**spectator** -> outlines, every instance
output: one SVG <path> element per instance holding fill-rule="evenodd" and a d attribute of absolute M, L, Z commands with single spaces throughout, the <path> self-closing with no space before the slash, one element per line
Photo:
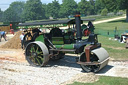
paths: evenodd
<path fill-rule="evenodd" d="M 24 41 L 23 43 L 24 36 L 24 32 L 22 32 L 21 36 L 20 34 L 21 46 L 22 50 L 23 48 Z"/>
<path fill-rule="evenodd" d="M 1 41 L 2 37 L 6 40 L 4 41 L 8 41 L 6 39 L 6 35 L 5 31 L 1 31 L 0 29 L 0 34 L 1 36 L 0 41 Z"/>

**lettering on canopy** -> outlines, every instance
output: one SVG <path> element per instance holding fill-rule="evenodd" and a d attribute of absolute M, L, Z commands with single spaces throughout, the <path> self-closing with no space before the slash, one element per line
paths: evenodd
<path fill-rule="evenodd" d="M 30 26 L 18 26 L 19 29 L 23 28 L 21 29 L 26 28 L 41 28 L 41 27 L 45 28 L 49 28 L 52 27 L 50 28 L 57 27 L 63 27 L 68 25 L 66 24 L 51 24 L 53 25 L 50 24 L 48 25 L 42 25 Z"/>

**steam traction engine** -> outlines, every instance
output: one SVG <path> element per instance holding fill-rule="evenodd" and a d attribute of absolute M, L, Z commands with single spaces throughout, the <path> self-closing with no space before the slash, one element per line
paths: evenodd
<path fill-rule="evenodd" d="M 65 53 L 69 53 L 80 54 L 79 58 L 77 59 L 77 63 L 80 64 L 81 67 L 84 71 L 89 72 L 97 72 L 102 69 L 102 68 L 108 64 L 109 56 L 107 52 L 104 48 L 101 47 L 101 43 L 98 43 L 97 35 L 92 31 L 94 31 L 94 27 L 92 23 L 91 24 L 91 19 L 84 21 L 89 21 L 88 26 L 85 25 L 85 28 L 82 28 L 81 24 L 82 24 L 84 20 L 81 20 L 80 15 L 78 12 L 75 16 L 75 19 L 69 20 L 43 21 L 38 22 L 26 23 L 19 24 L 19 28 L 27 28 L 31 28 L 31 32 L 27 32 L 25 35 L 24 39 L 25 51 L 25 55 L 28 62 L 33 66 L 45 66 L 51 58 L 53 60 L 58 60 L 63 58 L 65 54 Z M 72 24 L 73 28 L 68 27 L 68 31 L 66 33 L 64 29 L 63 31 L 57 27 L 63 25 L 61 24 L 65 25 L 67 24 L 68 26 Z M 38 28 L 36 27 L 41 28 L 45 27 L 46 29 L 50 29 L 50 31 L 48 32 L 40 33 L 40 31 L 34 30 Z M 83 39 L 82 35 L 83 36 L 88 36 L 88 38 L 87 39 Z M 30 37 L 30 39 L 27 38 Z M 28 29 L 26 30 L 29 31 Z"/>

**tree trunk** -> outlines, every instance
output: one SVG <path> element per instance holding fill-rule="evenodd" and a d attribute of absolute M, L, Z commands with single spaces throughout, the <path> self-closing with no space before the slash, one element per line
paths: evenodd
<path fill-rule="evenodd" d="M 128 22 L 128 9 L 126 9 L 126 22 Z"/>

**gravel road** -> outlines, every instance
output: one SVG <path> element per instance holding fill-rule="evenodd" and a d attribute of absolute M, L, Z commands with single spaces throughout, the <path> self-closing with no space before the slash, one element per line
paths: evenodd
<path fill-rule="evenodd" d="M 69 63 L 69 61 L 74 61 L 75 57 L 71 57 L 69 56 L 59 61 L 53 62 L 54 61 L 49 62 L 49 64 L 45 67 L 39 68 L 41 67 L 33 67 L 28 65 L 30 64 L 26 63 L 23 63 L 5 60 L 0 60 L 0 85 L 59 85 L 65 83 L 67 81 L 72 79 L 72 77 L 78 74 L 82 73 L 81 70 L 80 66 L 78 64 L 71 62 L 73 63 Z"/>
<path fill-rule="evenodd" d="M 97 74 L 98 75 L 110 76 L 119 77 L 128 78 L 128 60 L 122 60 L 124 61 L 119 60 L 121 61 L 117 60 L 119 61 L 109 61 L 108 65 Z"/>
<path fill-rule="evenodd" d="M 108 76 L 123 77 L 128 78 L 128 61 L 110 61 L 108 65 L 102 70 L 98 73 L 95 74 L 91 73 L 84 73 L 78 64 L 75 63 L 75 56 L 65 56 L 65 58 L 58 61 L 50 61 L 46 67 L 35 67 L 29 66 L 29 64 L 27 62 L 23 62 L 7 60 L 0 60 L 0 85 L 63 85 L 74 82 L 74 81 L 89 82 L 93 82 L 98 80 L 98 78 L 97 76 L 101 75 Z"/>

